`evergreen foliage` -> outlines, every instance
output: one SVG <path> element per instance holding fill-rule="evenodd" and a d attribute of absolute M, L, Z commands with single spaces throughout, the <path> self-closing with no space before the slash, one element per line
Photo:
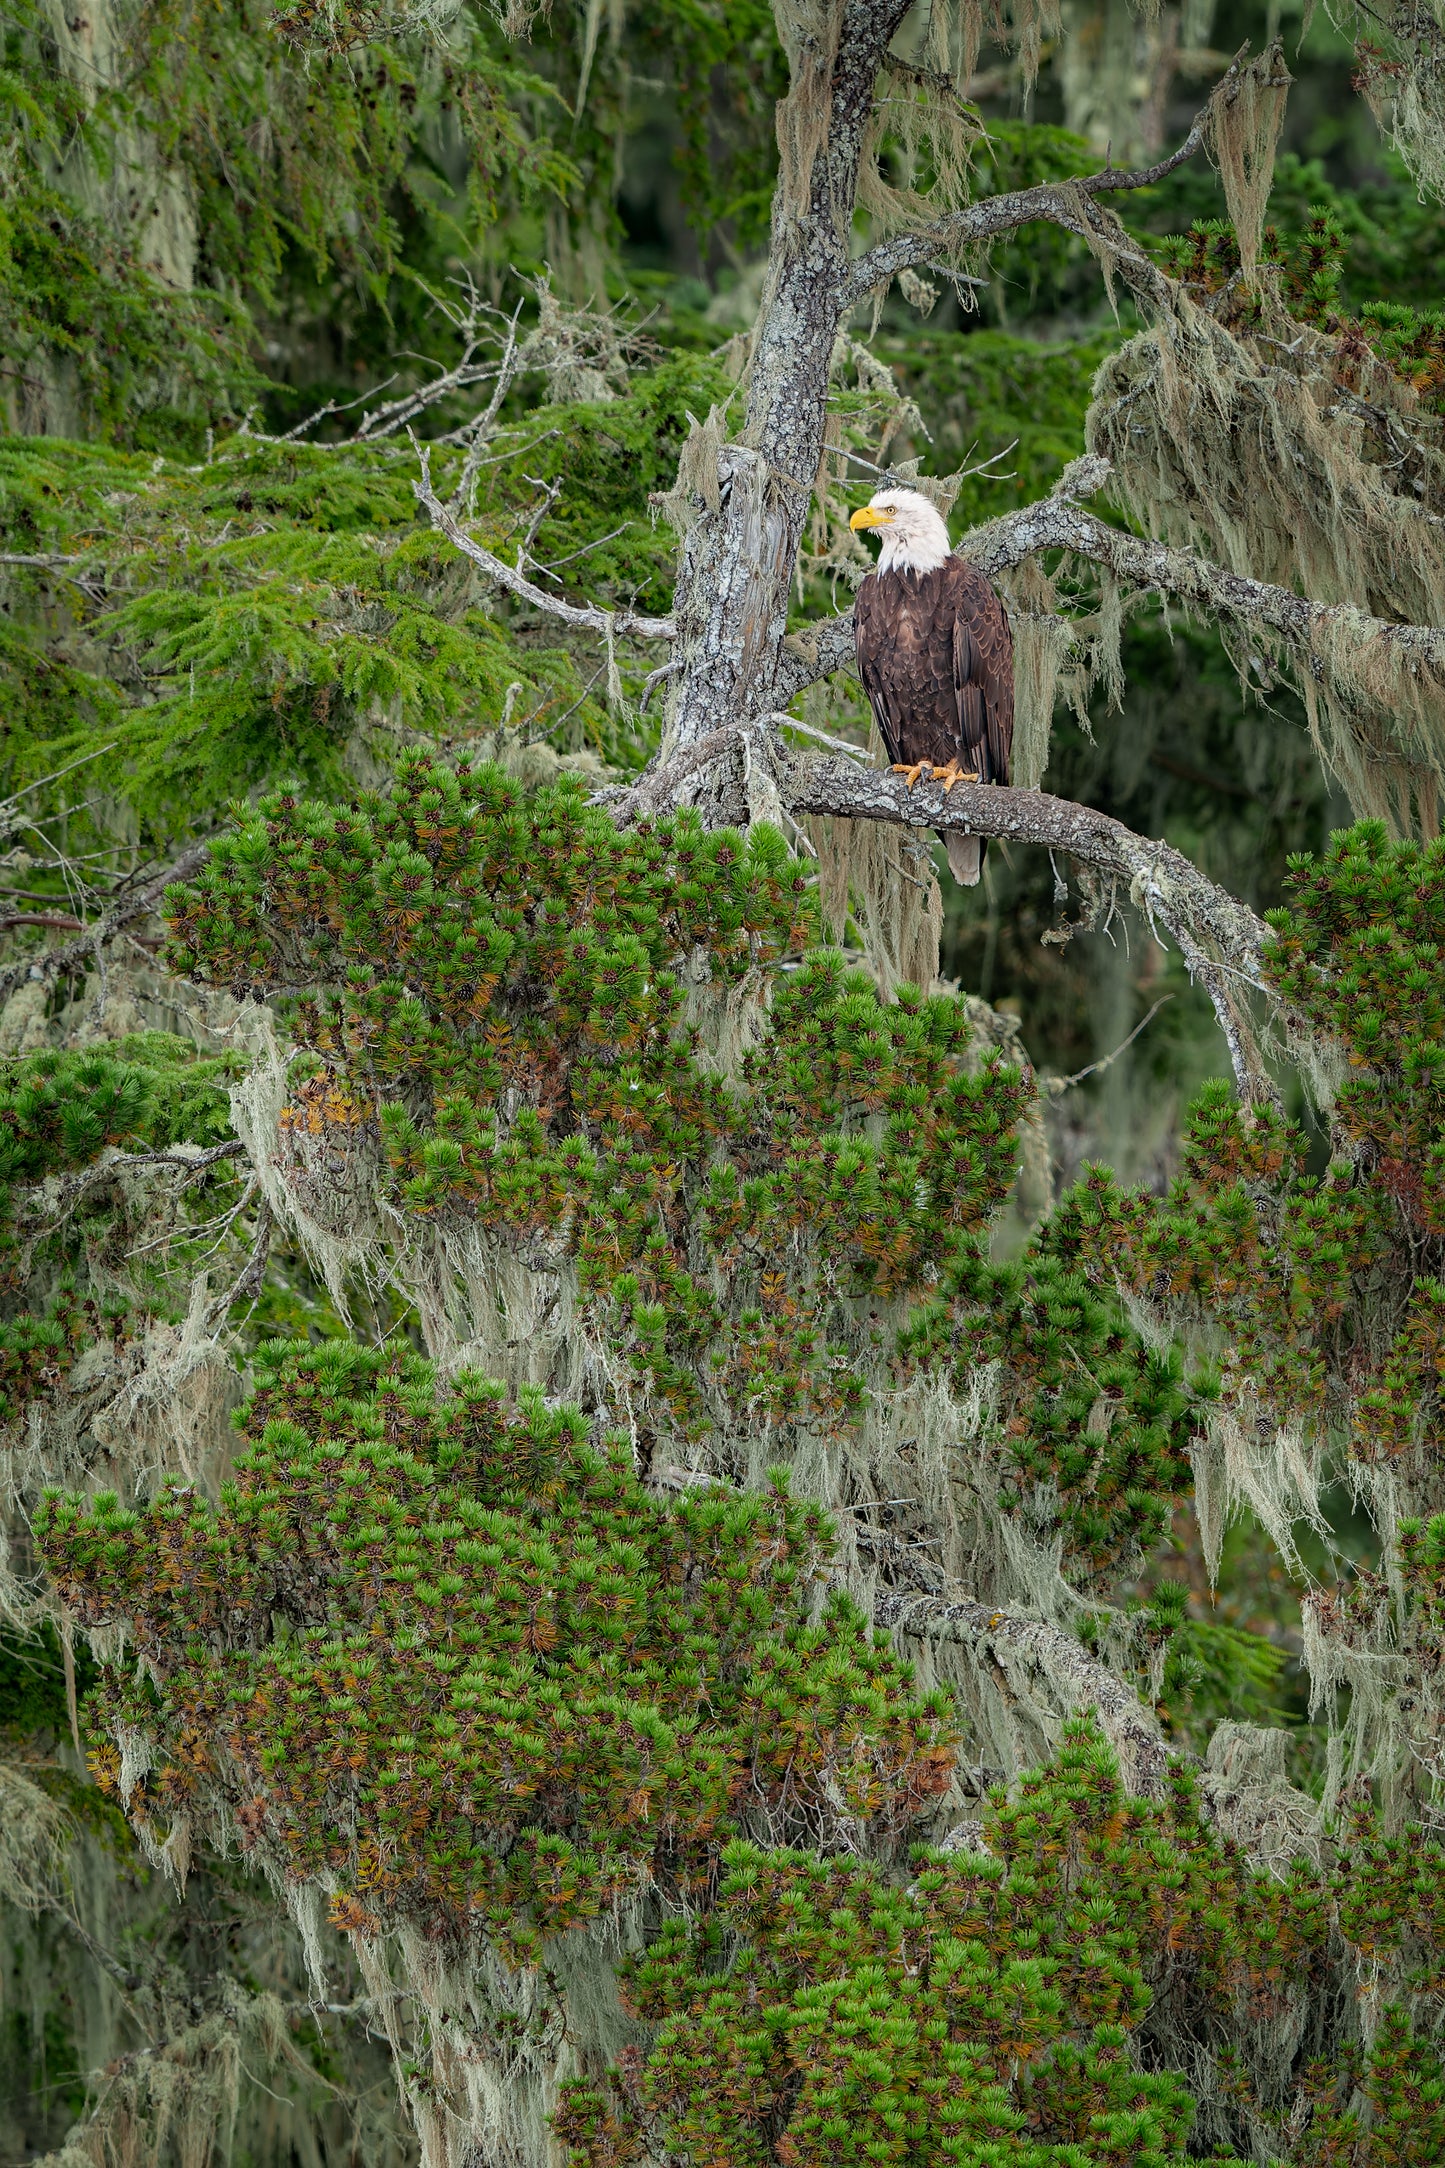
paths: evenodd
<path fill-rule="evenodd" d="M 0 539 L 19 555 L 62 555 L 79 569 L 60 581 L 42 566 L 10 574 L 14 604 L 0 625 L 0 678 L 7 700 L 4 746 L 9 777 L 27 784 L 75 763 L 102 759 L 151 834 L 167 838 L 277 777 L 334 791 L 418 732 L 491 743 L 503 718 L 523 738 L 627 759 L 642 734 L 598 683 L 604 673 L 529 612 L 499 607 L 416 515 L 408 458 L 398 447 L 256 443 L 242 438 L 197 467 L 83 446 L 12 439 L 0 443 Z M 507 551 L 527 525 L 535 482 L 564 488 L 532 540 L 551 559 L 577 558 L 592 597 L 665 609 L 673 542 L 650 518 L 648 501 L 672 475 L 690 409 L 728 392 L 716 365 L 678 355 L 641 374 L 607 403 L 530 406 L 487 473 L 479 504 L 487 543 Z M 456 480 L 457 454 L 439 455 L 439 484 Z M 69 622 L 69 638 L 55 639 L 56 606 Z M 636 688 L 636 666 L 624 660 L 625 682 Z"/>
<path fill-rule="evenodd" d="M 105 1153 L 163 1153 L 179 1143 L 202 1152 L 230 1136 L 228 1084 L 239 1065 L 226 1057 L 197 1058 L 194 1046 L 157 1030 L 101 1048 L 46 1052 L 0 1061 L 0 1423 L 13 1426 L 32 1402 L 48 1403 L 88 1349 L 119 1348 L 136 1328 L 135 1302 L 166 1306 L 155 1235 L 155 1200 L 117 1180 L 83 1185 L 56 1222 L 48 1216 L 45 1184 L 92 1167 Z M 211 1203 L 234 1188 L 234 1171 L 225 1161 L 198 1177 L 192 1201 Z M 150 1269 L 128 1257 L 141 1227 L 151 1226 Z M 176 1228 L 173 1247 L 186 1258 L 184 1229 Z"/>
<path fill-rule="evenodd" d="M 810 1624 L 811 1586 L 828 1544 L 817 1510 L 794 1506 L 780 1482 L 763 1497 L 704 1491 L 662 1506 L 637 1481 L 623 1440 L 592 1450 L 581 1418 L 532 1400 L 510 1414 L 496 1385 L 464 1372 L 441 1394 L 428 1364 L 336 1344 L 318 1352 L 276 1343 L 257 1357 L 259 1388 L 245 1415 L 250 1445 L 216 1512 L 192 1497 L 164 1495 L 140 1514 L 103 1495 L 88 1514 L 55 1500 L 43 1537 L 60 1585 L 88 1619 L 122 1618 L 148 1665 L 144 1683 L 116 1670 L 96 1703 L 101 1785 L 113 1790 L 122 1764 L 109 1735 L 143 1729 L 160 1758 L 127 1806 L 140 1823 L 228 1803 L 247 1846 L 262 1846 L 288 1878 L 325 1879 L 337 1922 L 374 1933 L 377 1912 L 412 1920 L 433 1937 L 487 1931 L 516 1964 L 540 1956 L 543 1939 L 613 1907 L 644 1879 L 700 1894 L 715 1845 L 742 1822 L 819 1834 L 835 1826 L 890 1833 L 948 1783 L 950 1734 L 944 1697 L 910 1698 L 906 1677 L 841 1598 Z"/>
<path fill-rule="evenodd" d="M 904 987 L 885 1005 L 870 980 L 825 951 L 778 969 L 809 937 L 807 882 L 773 831 L 703 833 L 685 814 L 621 833 L 568 782 L 524 797 L 498 770 L 447 771 L 420 755 L 401 764 L 395 794 L 349 811 L 279 798 L 216 852 L 197 885 L 168 899 L 176 966 L 253 997 L 304 984 L 291 1029 L 318 1066 L 281 1121 L 379 1138 L 398 1210 L 437 1227 L 468 1226 L 517 1254 L 540 1243 L 576 1261 L 578 1292 L 618 1374 L 631 1378 L 659 1438 L 745 1441 L 760 1428 L 791 1454 L 810 1430 L 833 1434 L 861 1420 L 865 1348 L 900 1376 L 924 1366 L 966 1383 L 978 1362 L 998 1364 L 1004 1505 L 1022 1515 L 1045 1513 L 1088 1573 L 1107 1574 L 1152 1539 L 1185 1483 L 1190 1399 L 1171 1364 L 1047 1255 L 996 1266 L 979 1237 L 1011 1182 L 1014 1127 L 1028 1100 L 1023 1079 L 991 1058 L 978 1065 L 966 1008 Z M 684 1010 L 704 957 L 717 1001 L 771 979 L 732 1078 L 713 1069 Z M 1088 1421 L 1102 1393 L 1115 1409 L 1103 1442 Z"/>
<path fill-rule="evenodd" d="M 1224 1393 L 1252 1430 L 1258 1421 L 1315 1428 L 1343 1420 L 1359 1463 L 1385 1465 L 1408 1453 L 1428 1465 L 1438 1447 L 1442 1299 L 1434 1245 L 1445 1230 L 1437 1191 L 1445 1161 L 1441 986 L 1445 936 L 1445 849 L 1390 843 L 1379 823 L 1363 823 L 1335 838 L 1326 856 L 1293 866 L 1291 907 L 1275 912 L 1267 969 L 1304 1029 L 1341 1048 L 1349 1069 L 1333 1100 L 1333 1156 L 1323 1173 L 1313 1172 L 1305 1132 L 1267 1108 L 1242 1109 L 1222 1084 L 1207 1092 L 1192 1112 L 1179 1176 L 1164 1199 L 1122 1192 L 1106 1172 L 1096 1169 L 1061 1209 L 1049 1232 L 1050 1247 L 1110 1286 L 1122 1280 L 1173 1320 L 1189 1323 L 1222 1364 Z"/>
<path fill-rule="evenodd" d="M 650 2061 L 607 2096 L 579 2084 L 557 2119 L 580 2164 L 646 2160 L 650 2130 L 718 2163 L 957 2162 L 972 2168 L 1073 2168 L 1085 2162 L 1145 2168 L 1186 2158 L 1193 2103 L 1178 2079 L 1138 2068 L 1128 2036 L 1196 1992 L 1220 2014 L 1282 2006 L 1319 1957 L 1326 1917 L 1319 1891 L 1255 1877 L 1201 1821 L 1191 1785 L 1182 1772 L 1163 1807 L 1128 1800 L 1106 1748 L 1078 1725 L 1052 1768 L 1027 1775 L 1013 1800 L 993 1799 L 975 1851 L 918 1855 L 906 1890 L 868 1865 L 730 1844 L 715 1909 L 700 1927 L 671 1923 L 628 1976 L 629 2000 L 660 2029 Z"/>
<path fill-rule="evenodd" d="M 339 788 L 347 750 L 364 731 L 480 734 L 509 707 L 538 735 L 570 725 L 571 742 L 612 747 L 617 731 L 573 658 L 541 627 L 513 628 L 496 615 L 438 536 L 417 522 L 409 448 L 250 442 L 242 437 L 196 467 L 79 446 L 11 440 L 0 448 L 0 522 L 11 549 L 73 556 L 106 584 L 103 602 L 79 601 L 85 661 L 54 653 L 41 570 L 21 576 L 26 595 L 0 640 L 0 665 L 9 683 L 8 750 L 13 773 L 29 781 L 86 754 L 118 759 L 130 802 L 161 830 L 199 818 L 278 772 Z M 504 441 L 478 505 L 497 544 L 525 525 L 534 476 L 567 481 L 563 500 L 534 537 L 535 548 L 559 559 L 582 553 L 590 593 L 664 606 L 671 547 L 650 523 L 647 497 L 671 479 L 690 407 L 726 393 L 716 366 L 680 357 L 663 361 L 605 404 L 534 405 Z M 443 454 L 440 482 L 461 463 Z"/>
<path fill-rule="evenodd" d="M 1008 575 L 1020 653 L 1060 652 L 1073 708 L 1046 781 L 1171 842 L 1262 909 L 1275 1096 L 1193 1084 L 1220 1055 L 1203 999 L 1112 941 L 1127 906 L 1086 884 L 1079 927 L 1059 926 L 1061 867 L 991 854 L 986 886 L 949 910 L 969 985 L 1022 997 L 1025 1030 L 934 974 L 938 899 L 925 858 L 871 828 L 804 833 L 747 762 L 742 800 L 650 815 L 624 790 L 666 729 L 668 647 L 559 629 L 534 592 L 667 614 L 695 540 L 756 448 L 754 305 L 803 229 L 826 126 L 790 91 L 833 62 L 808 8 L 719 0 L 510 11 L 363 0 L 103 0 L 82 19 L 9 0 L 0 59 L 0 539 L 5 979 L 0 1069 L 0 2161 L 396 2168 L 498 2164 L 1155 2168 L 1182 2161 L 1400 2168 L 1445 2156 L 1441 1410 L 1445 1379 L 1445 849 L 1364 821 L 1328 842 L 1316 675 L 1279 725 L 1268 640 L 1174 630 L 1089 571 L 1030 561 Z M 1430 275 L 1443 225 L 1396 159 L 1297 131 L 1280 160 L 1255 279 L 1202 160 L 1093 212 L 1069 184 L 1099 164 L 1098 118 L 1123 96 L 1135 140 L 1174 139 L 1175 23 L 1084 0 L 1050 32 L 1032 5 L 910 18 L 878 77 L 859 200 L 832 207 L 850 248 L 986 193 L 1054 183 L 1079 215 L 926 263 L 837 326 L 787 604 L 806 644 L 868 566 L 846 516 L 861 490 L 929 468 L 958 531 L 1047 496 L 1116 391 L 1115 479 L 1195 365 L 1156 307 L 1097 273 L 1143 235 L 1175 311 L 1240 360 L 1214 471 L 1121 480 L 1136 525 L 1182 546 L 1228 505 L 1280 507 L 1271 577 L 1314 591 L 1300 537 L 1324 536 L 1331 602 L 1434 623 L 1445 333 Z M 1367 680 L 1352 721 L 1370 776 L 1421 753 L 1393 804 L 1430 835 L 1429 749 L 1395 679 Z M 1178 997 L 1098 1166 L 1099 1108 L 1023 1053 L 1099 1072 L 1159 986 Z M 1358 64 L 1417 167 L 1439 41 L 1423 22 Z M 494 585 L 425 518 L 412 427 L 462 524 L 535 598 Z M 125 905 L 162 853 L 202 836 L 157 938 Z M 811 688 L 795 735 L 867 731 L 841 678 Z M 410 2128 L 366 2042 L 384 2029 Z"/>

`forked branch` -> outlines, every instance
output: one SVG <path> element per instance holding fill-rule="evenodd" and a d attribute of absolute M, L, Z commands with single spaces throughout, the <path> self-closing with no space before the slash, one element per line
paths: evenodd
<path fill-rule="evenodd" d="M 412 485 L 416 497 L 427 512 L 436 531 L 481 569 L 488 579 L 531 606 L 576 628 L 596 633 L 609 640 L 622 637 L 672 641 L 676 635 L 675 619 L 655 617 L 629 610 L 609 610 L 597 604 L 575 604 L 545 591 L 465 532 L 452 511 L 436 494 L 431 481 L 429 449 L 421 445 L 417 447 L 422 477 Z"/>
<path fill-rule="evenodd" d="M 1094 230 L 1088 205 L 1102 195 L 1132 191 L 1154 185 L 1192 157 L 1207 139 L 1211 105 L 1198 112 L 1184 141 L 1172 154 L 1146 169 L 1130 169 L 1108 165 L 1095 173 L 989 197 L 913 230 L 896 234 L 862 254 L 853 266 L 846 298 L 848 306 L 861 302 L 902 271 L 992 239 L 1030 223 L 1049 222 L 1089 238 Z M 1138 278 L 1165 285 L 1162 275 L 1141 249 L 1132 247 L 1126 252 Z M 1244 51 L 1233 60 L 1217 94 L 1227 99 L 1242 70 Z"/>

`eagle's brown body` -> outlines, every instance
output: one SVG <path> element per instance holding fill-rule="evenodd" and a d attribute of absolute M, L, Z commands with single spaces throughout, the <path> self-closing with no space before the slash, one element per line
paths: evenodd
<path fill-rule="evenodd" d="M 1014 721 L 1012 639 L 1004 606 L 986 578 L 963 558 L 951 555 L 936 570 L 874 572 L 862 581 L 855 603 L 856 648 L 860 676 L 891 761 L 911 768 L 922 761 L 942 770 L 951 764 L 987 783 L 1008 784 Z M 972 886 L 981 878 L 984 844 L 977 836 L 952 835 L 945 838 L 954 877 Z"/>

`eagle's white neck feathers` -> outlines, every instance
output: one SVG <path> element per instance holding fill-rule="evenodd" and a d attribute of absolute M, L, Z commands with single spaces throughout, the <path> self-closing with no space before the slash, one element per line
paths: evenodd
<path fill-rule="evenodd" d="M 854 515 L 853 526 L 876 531 L 881 545 L 877 571 L 926 573 L 937 570 L 952 554 L 946 524 L 934 504 L 919 491 L 891 487 L 875 494 L 866 510 Z"/>

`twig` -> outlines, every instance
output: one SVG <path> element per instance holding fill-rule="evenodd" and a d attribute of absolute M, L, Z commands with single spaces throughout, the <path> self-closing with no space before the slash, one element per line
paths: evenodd
<path fill-rule="evenodd" d="M 1043 1088 L 1051 1098 L 1057 1098 L 1092 1075 L 1104 1073 L 1135 1041 L 1164 1006 L 1173 999 L 1173 995 L 1166 995 L 1157 1000 L 1146 1015 L 1110 1054 L 1067 1077 L 1061 1078 L 1050 1077 L 1042 1080 Z"/>
<path fill-rule="evenodd" d="M 36 952 L 0 970 L 0 1003 L 25 982 L 47 983 L 72 971 L 94 957 L 100 946 L 156 908 L 168 886 L 191 877 L 207 861 L 212 846 L 208 840 L 191 845 L 172 865 L 114 905 L 75 940 L 58 949 Z"/>
<path fill-rule="evenodd" d="M 470 427 L 470 442 L 451 505 L 470 514 L 474 507 L 475 483 L 481 465 L 483 447 L 491 441 L 492 427 L 503 399 L 521 366 L 517 345 L 517 328 L 525 298 L 519 300 L 509 321 L 507 334 L 491 396 L 486 407 Z"/>
<path fill-rule="evenodd" d="M 823 745 L 866 763 L 870 757 L 867 749 L 848 741 L 824 732 L 785 713 L 774 711 L 770 720 L 779 728 L 795 731 Z"/>
<path fill-rule="evenodd" d="M 80 755 L 61 767 L 21 787 L 0 803 L 0 837 L 14 831 L 10 816 L 23 799 L 61 779 L 78 768 L 89 764 L 115 750 L 113 742 L 103 747 Z"/>
<path fill-rule="evenodd" d="M 555 505 L 563 486 L 560 478 L 552 481 L 526 476 L 525 480 L 542 491 L 542 500 L 533 510 L 523 539 L 518 547 L 515 570 L 524 576 L 530 559 L 531 546 L 541 526 Z"/>
<path fill-rule="evenodd" d="M 626 532 L 633 522 L 628 521 L 607 534 L 583 545 L 562 559 L 554 559 L 543 565 L 538 561 L 538 569 L 551 577 L 556 577 L 561 568 L 602 547 Z"/>
<path fill-rule="evenodd" d="M 221 1161 L 241 1155 L 247 1147 L 238 1139 L 229 1139 L 209 1148 L 182 1144 L 147 1152 L 133 1153 L 114 1152 L 102 1156 L 50 1188 L 46 1183 L 22 1193 L 19 1204 L 26 1217 L 56 1219 L 68 1212 L 82 1195 L 118 1174 L 146 1167 L 172 1168 L 184 1173 L 188 1181 Z"/>
<path fill-rule="evenodd" d="M 610 611 L 597 604 L 574 605 L 541 589 L 464 532 L 450 509 L 437 498 L 431 482 L 428 448 L 412 440 L 421 465 L 421 479 L 412 483 L 418 502 L 426 509 L 435 528 L 458 550 L 478 566 L 494 583 L 540 611 L 607 638 L 627 637 L 669 640 L 676 638 L 675 619 L 649 617 L 629 610 Z"/>
<path fill-rule="evenodd" d="M 207 1329 L 214 1331 L 240 1300 L 249 1300 L 253 1305 L 259 1297 L 269 1256 L 274 1224 L 269 1204 L 263 1199 L 257 1213 L 255 1233 L 250 1253 L 241 1272 L 230 1288 L 210 1305 L 207 1314 Z"/>
<path fill-rule="evenodd" d="M 638 716 L 645 714 L 653 691 L 657 685 L 676 672 L 682 666 L 678 659 L 673 659 L 651 671 L 645 679 L 638 704 Z"/>

